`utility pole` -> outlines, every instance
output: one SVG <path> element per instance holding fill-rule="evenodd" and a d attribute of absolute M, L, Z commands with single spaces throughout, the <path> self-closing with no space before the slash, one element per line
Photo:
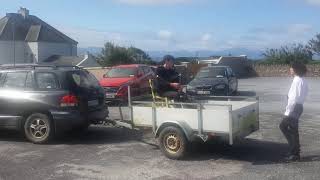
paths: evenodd
<path fill-rule="evenodd" d="M 13 22 L 12 24 L 13 28 L 12 26 L 13 31 L 12 29 L 13 37 L 13 57 L 14 69 L 15 67 L 15 63 L 16 65 L 15 58 L 15 22 Z"/>

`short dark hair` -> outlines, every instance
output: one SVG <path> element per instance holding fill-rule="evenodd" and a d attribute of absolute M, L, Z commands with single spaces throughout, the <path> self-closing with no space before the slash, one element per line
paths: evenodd
<path fill-rule="evenodd" d="M 165 55 L 163 58 L 163 63 L 167 62 L 168 61 L 174 62 L 175 58 L 171 55 Z"/>
<path fill-rule="evenodd" d="M 301 63 L 294 62 L 293 64 L 292 62 L 290 67 L 295 71 L 293 72 L 297 73 L 295 74 L 301 77 L 305 76 L 307 72 L 307 69 L 305 64 Z"/>

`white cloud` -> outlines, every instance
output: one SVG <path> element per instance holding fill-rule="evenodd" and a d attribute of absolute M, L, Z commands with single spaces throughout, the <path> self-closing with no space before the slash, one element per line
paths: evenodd
<path fill-rule="evenodd" d="M 173 33 L 167 30 L 161 30 L 158 32 L 158 36 L 161 40 L 162 39 L 168 40 L 172 38 L 173 34 Z"/>
<path fill-rule="evenodd" d="M 151 5 L 168 4 L 178 4 L 191 2 L 193 0 L 115 0 L 121 3 L 123 3 L 133 5 Z"/>
<path fill-rule="evenodd" d="M 201 40 L 205 42 L 211 40 L 212 36 L 210 33 L 206 33 L 202 35 Z"/>
<path fill-rule="evenodd" d="M 308 3 L 314 5 L 320 5 L 320 0 L 306 0 L 307 2 Z"/>
<path fill-rule="evenodd" d="M 229 40 L 229 45 L 236 47 L 240 47 L 253 49 L 257 49 L 276 48 L 286 45 L 294 43 L 306 43 L 314 34 L 314 30 L 312 26 L 307 24 L 300 24 L 291 24 L 271 27 L 261 28 L 255 28 L 242 35 L 239 37 L 233 37 L 231 42 Z"/>
<path fill-rule="evenodd" d="M 65 34 L 70 37 L 79 42 L 79 47 L 101 47 L 103 46 L 105 42 L 110 41 L 118 44 L 122 44 L 125 43 L 124 39 L 124 35 L 118 32 L 100 31 L 101 30 L 88 29 L 79 27 L 75 27 L 59 26 L 58 24 L 57 29 Z"/>
<path fill-rule="evenodd" d="M 78 47 L 103 47 L 104 43 L 110 41 L 122 46 L 128 46 L 132 45 L 147 51 L 168 51 L 185 50 L 189 51 L 208 50 L 224 50 L 234 48 L 243 48 L 259 50 L 263 50 L 267 48 L 275 48 L 292 43 L 306 43 L 316 33 L 312 26 L 307 24 L 292 24 L 269 27 L 263 27 L 255 28 L 246 32 L 233 34 L 224 34 L 218 31 L 214 34 L 206 32 L 201 34 L 197 33 L 175 32 L 165 29 L 157 31 L 137 32 L 118 32 L 103 30 L 88 29 L 84 27 L 76 27 L 56 26 L 60 31 L 79 42 Z"/>
<path fill-rule="evenodd" d="M 288 29 L 288 33 L 293 34 L 298 34 L 296 35 L 307 33 L 311 31 L 312 30 L 312 26 L 307 24 L 293 24 L 289 26 Z"/>

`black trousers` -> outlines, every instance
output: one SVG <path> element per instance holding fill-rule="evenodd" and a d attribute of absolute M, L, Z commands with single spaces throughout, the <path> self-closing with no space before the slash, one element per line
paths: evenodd
<path fill-rule="evenodd" d="M 289 153 L 292 155 L 300 155 L 300 150 L 299 131 L 299 119 L 303 111 L 303 106 L 298 104 L 298 105 L 295 106 L 294 110 L 289 116 L 285 116 L 282 121 L 280 125 L 280 128 L 282 132 L 286 138 L 288 142 L 289 146 Z"/>

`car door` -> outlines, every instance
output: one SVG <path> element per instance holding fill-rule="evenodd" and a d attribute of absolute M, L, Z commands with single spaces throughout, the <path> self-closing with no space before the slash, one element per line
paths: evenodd
<path fill-rule="evenodd" d="M 144 92 L 145 94 L 149 94 L 150 92 L 150 87 L 149 80 L 153 78 L 152 75 L 153 72 L 152 71 L 150 67 L 146 66 L 143 67 L 143 68 L 145 76 L 144 81 L 143 79 L 144 83 L 143 81 Z"/>
<path fill-rule="evenodd" d="M 28 72 L 20 71 L 18 72 L 10 72 L 2 73 L 1 77 L 0 92 L 0 126 L 3 127 L 17 129 L 19 126 L 19 122 L 21 118 L 21 112 L 24 110 L 21 108 L 27 108 L 23 105 L 25 105 L 25 101 L 27 101 L 28 100 L 26 95 L 25 92 L 26 83 Z"/>
<path fill-rule="evenodd" d="M 230 93 L 231 92 L 235 92 L 237 89 L 237 80 L 234 73 L 231 68 L 228 68 L 228 73 L 229 83 L 229 87 L 231 87 Z"/>
<path fill-rule="evenodd" d="M 145 95 L 146 91 L 147 83 L 147 75 L 144 70 L 144 66 L 140 66 L 138 70 L 138 74 L 139 84 L 140 95 Z"/>

